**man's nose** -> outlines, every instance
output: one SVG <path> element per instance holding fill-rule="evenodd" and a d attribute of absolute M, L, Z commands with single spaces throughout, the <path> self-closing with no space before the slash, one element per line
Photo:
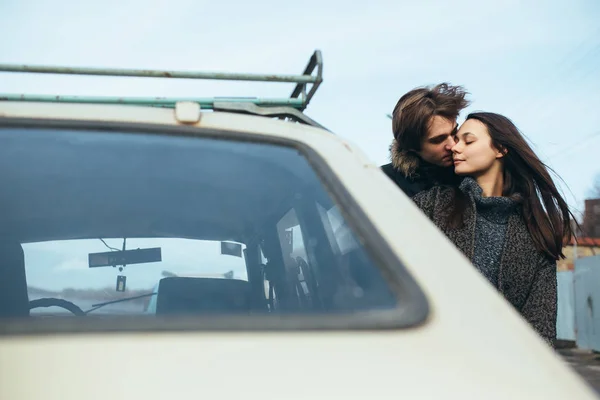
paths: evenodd
<path fill-rule="evenodd" d="M 445 142 L 445 148 L 447 151 L 451 151 L 451 150 L 455 145 L 456 144 L 454 139 L 451 135 Z"/>

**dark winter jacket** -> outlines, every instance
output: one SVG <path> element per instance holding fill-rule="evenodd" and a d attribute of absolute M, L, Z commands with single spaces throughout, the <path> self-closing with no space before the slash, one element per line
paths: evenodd
<path fill-rule="evenodd" d="M 556 336 L 557 300 L 557 285 L 556 262 L 537 250 L 526 226 L 521 206 L 517 205 L 507 216 L 506 226 L 502 233 L 501 248 L 487 263 L 482 263 L 482 244 L 477 238 L 476 232 L 478 227 L 485 226 L 477 223 L 478 218 L 482 218 L 477 205 L 476 198 L 481 195 L 481 188 L 470 178 L 465 178 L 459 189 L 466 195 L 467 203 L 463 217 L 464 226 L 452 229 L 446 225 L 447 220 L 456 189 L 445 186 L 438 186 L 418 194 L 413 199 L 422 210 L 467 257 L 477 266 L 480 270 L 505 298 L 552 347 Z M 498 243 L 497 237 L 491 241 Z M 480 248 L 476 248 L 476 243 L 480 243 Z M 492 264 L 498 264 L 495 269 Z M 483 250 L 489 253 L 490 249 Z"/>

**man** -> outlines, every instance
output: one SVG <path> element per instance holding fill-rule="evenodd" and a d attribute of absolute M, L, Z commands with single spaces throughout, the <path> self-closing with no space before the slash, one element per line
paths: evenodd
<path fill-rule="evenodd" d="M 452 86 L 446 83 L 442 83 L 431 88 L 427 87 L 415 88 L 401 97 L 395 107 L 393 113 L 392 124 L 394 139 L 390 147 L 392 162 L 381 167 L 384 172 L 410 197 L 435 185 L 456 183 L 459 178 L 454 173 L 451 149 L 455 143 L 454 138 L 457 128 L 457 118 L 461 110 L 467 107 L 469 103 L 465 98 L 467 92 L 460 86 Z"/>

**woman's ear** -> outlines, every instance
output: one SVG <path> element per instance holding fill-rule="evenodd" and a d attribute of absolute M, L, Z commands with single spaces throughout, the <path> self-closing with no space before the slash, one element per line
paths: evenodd
<path fill-rule="evenodd" d="M 496 158 L 503 158 L 508 152 L 509 151 L 505 148 L 501 148 L 501 149 L 497 151 Z"/>

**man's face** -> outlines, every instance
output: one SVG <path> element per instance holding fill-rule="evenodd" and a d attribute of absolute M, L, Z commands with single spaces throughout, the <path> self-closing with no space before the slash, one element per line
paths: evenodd
<path fill-rule="evenodd" d="M 421 158 L 425 161 L 432 164 L 443 167 L 449 167 L 453 165 L 452 153 L 451 150 L 455 143 L 454 135 L 456 135 L 457 125 L 456 120 L 450 120 L 440 116 L 434 116 L 431 120 L 427 135 L 424 139 L 422 143 L 421 149 L 418 153 Z"/>

